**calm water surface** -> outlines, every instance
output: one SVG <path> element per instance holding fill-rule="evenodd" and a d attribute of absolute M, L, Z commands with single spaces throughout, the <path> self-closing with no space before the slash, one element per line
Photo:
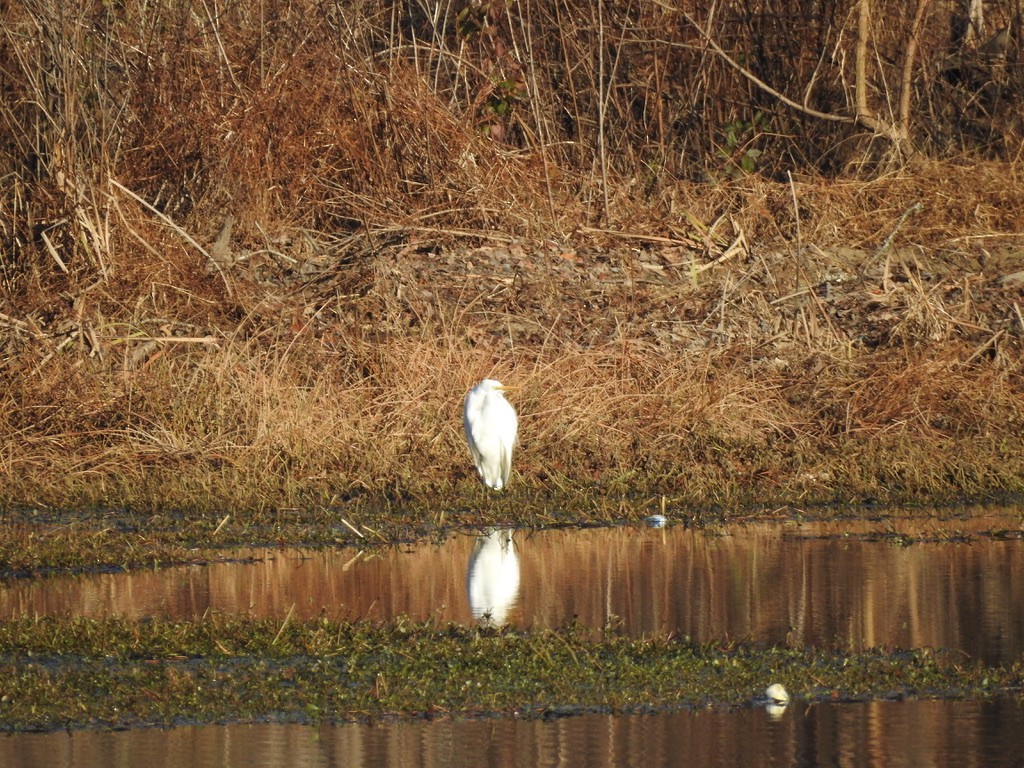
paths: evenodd
<path fill-rule="evenodd" d="M 55 614 L 194 617 L 210 610 L 263 617 L 308 616 L 382 620 L 400 616 L 441 621 L 509 623 L 521 627 L 560 626 L 574 619 L 599 631 L 609 625 L 636 636 L 670 632 L 700 640 L 738 638 L 792 646 L 889 647 L 942 647 L 994 664 L 1018 662 L 1024 654 L 1024 540 L 994 540 L 983 533 L 1000 528 L 1019 534 L 1022 516 L 974 512 L 971 516 L 914 523 L 907 521 L 755 524 L 719 532 L 647 527 L 529 532 L 494 529 L 381 552 L 280 550 L 257 552 L 255 563 L 228 563 L 145 572 L 17 580 L 0 585 L 0 616 Z M 576 766 L 1024 766 L 1024 704 L 1014 699 L 990 702 L 920 701 L 806 705 L 798 701 L 775 715 L 761 708 L 628 717 L 586 716 L 541 723 L 501 720 L 325 727 L 241 725 L 0 737 L 0 766 L 263 766 Z"/>
<path fill-rule="evenodd" d="M 793 706 L 778 719 L 757 708 L 724 713 L 708 711 L 650 716 L 581 716 L 549 722 L 504 720 L 390 724 L 385 726 L 350 725 L 318 728 L 290 725 L 241 725 L 116 732 L 82 732 L 0 737 L 0 764 L 9 768 L 80 768 L 84 766 L 168 768 L 181 766 L 243 768 L 267 766 L 388 768 L 506 766 L 613 766 L 703 768 L 750 766 L 881 766 L 892 768 L 931 766 L 956 768 L 1024 766 L 1024 707 L 1019 701 L 957 702 L 911 701 L 838 705 Z"/>
<path fill-rule="evenodd" d="M 13 581 L 0 587 L 0 616 L 60 614 L 190 617 L 212 610 L 263 617 L 306 616 L 387 619 L 399 616 L 465 623 L 487 620 L 524 627 L 557 627 L 575 619 L 597 629 L 610 624 L 636 636 L 670 632 L 700 641 L 725 638 L 748 639 L 798 647 L 834 645 L 855 650 L 870 646 L 953 648 L 989 663 L 1013 662 L 1024 654 L 1024 541 L 977 538 L 970 544 L 948 542 L 950 535 L 1003 526 L 1019 530 L 1019 518 L 976 517 L 970 520 L 900 523 L 759 524 L 730 529 L 726 535 L 674 527 L 469 533 L 457 535 L 438 545 L 428 543 L 367 554 L 352 550 L 309 552 L 278 550 L 260 554 L 258 563 L 228 563 L 125 574 L 110 574 Z M 897 533 L 931 541 L 902 545 Z M 865 540 L 864 534 L 883 536 L 882 540 Z"/>

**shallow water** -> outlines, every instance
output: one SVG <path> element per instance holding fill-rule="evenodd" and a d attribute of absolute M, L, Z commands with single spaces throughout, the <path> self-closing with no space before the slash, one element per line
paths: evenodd
<path fill-rule="evenodd" d="M 560 626 L 574 619 L 595 629 L 611 625 L 636 636 L 668 632 L 702 641 L 725 638 L 746 639 L 797 647 L 835 645 L 853 650 L 869 647 L 937 647 L 956 649 L 991 664 L 1017 661 L 1024 651 L 1024 541 L 975 537 L 970 544 L 949 542 L 950 536 L 1002 527 L 1020 530 L 1019 518 L 980 517 L 923 523 L 899 521 L 748 525 L 718 532 L 636 527 L 457 534 L 442 543 L 397 547 L 385 552 L 274 550 L 255 563 L 228 563 L 121 574 L 104 574 L 11 581 L 0 587 L 0 616 L 59 614 L 190 617 L 211 610 L 264 617 L 329 615 L 338 618 L 388 619 L 396 616 L 466 623 L 486 621 L 533 627 Z M 907 537 L 932 539 L 906 546 Z"/>
<path fill-rule="evenodd" d="M 525 627 L 559 626 L 574 620 L 599 631 L 608 625 L 637 636 L 669 632 L 699 640 L 731 638 L 794 646 L 887 647 L 943 647 L 995 664 L 1019 661 L 1024 651 L 1024 548 L 1019 517 L 975 513 L 972 517 L 910 521 L 757 524 L 716 531 L 640 527 L 526 532 L 495 529 L 381 552 L 279 550 L 249 553 L 258 560 L 142 572 L 17 580 L 0 585 L 0 616 L 56 614 L 193 617 L 211 610 L 264 617 L 303 616 L 384 619 L 400 616 L 441 621 L 509 623 Z M 797 701 L 773 713 L 761 708 L 638 716 L 581 716 L 546 722 L 505 719 L 311 727 L 279 724 L 17 735 L 0 739 L 0 765 L 9 766 L 254 766 L 561 766 L 869 766 L 1024 766 L 1024 703 L 1005 699 L 996 701 L 918 701 L 812 705 Z M 997 528 L 1012 532 L 1004 541 L 988 534 Z"/>
<path fill-rule="evenodd" d="M 434 766 L 634 766 L 638 768 L 742 766 L 956 766 L 1024 766 L 1024 706 L 1020 701 L 1000 700 L 989 702 L 914 701 L 792 706 L 778 718 L 761 709 L 689 712 L 650 716 L 581 716 L 547 722 L 499 720 L 312 727 L 292 725 L 232 725 L 132 731 L 29 734 L 0 738 L 0 764 L 12 768 L 115 768 L 179 766 L 238 768 L 287 765 L 293 768 L 360 766 L 367 768 Z"/>

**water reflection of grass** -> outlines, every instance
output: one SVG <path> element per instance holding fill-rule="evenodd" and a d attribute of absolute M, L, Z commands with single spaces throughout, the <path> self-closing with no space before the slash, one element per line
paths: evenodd
<path fill-rule="evenodd" d="M 353 502 L 345 507 L 279 510 L 275 509 L 226 514 L 197 510 L 139 512 L 125 507 L 94 512 L 27 509 L 7 510 L 4 526 L 0 526 L 0 577 L 20 577 L 72 571 L 115 570 L 217 561 L 236 556 L 230 551 L 253 547 L 353 547 L 370 551 L 412 541 L 442 541 L 458 530 L 498 523 L 506 527 L 590 527 L 639 520 L 660 506 L 661 497 L 596 497 L 565 499 L 553 503 L 510 495 L 494 498 L 478 508 L 468 504 L 437 509 L 413 500 L 399 507 Z M 800 522 L 835 521 L 836 531 L 794 528 L 789 536 L 891 542 L 904 545 L 942 541 L 950 544 L 1019 539 L 1022 531 L 1007 527 L 1007 517 L 967 524 L 972 515 L 984 515 L 985 506 L 947 508 L 948 521 L 942 521 L 943 510 L 925 506 L 914 510 L 872 508 L 868 518 L 863 508 L 840 506 L 802 507 L 782 506 L 736 510 L 668 507 L 671 521 L 702 530 L 706 536 L 726 535 L 734 526 L 769 520 Z M 1003 506 L 987 508 L 1006 514 Z"/>
<path fill-rule="evenodd" d="M 284 622 L 212 616 L 194 622 L 60 619 L 25 619 L 0 623 L 0 673 L 4 682 L 0 706 L 0 729 L 17 730 L 264 719 L 301 722 L 371 720 L 386 717 L 481 716 L 494 714 L 541 717 L 596 710 L 616 712 L 657 711 L 710 706 L 747 706 L 757 701 L 768 683 L 782 682 L 797 700 L 849 700 L 903 697 L 988 697 L 1021 687 L 1021 666 L 989 667 L 930 650 L 853 653 L 825 650 L 796 650 L 723 643 L 697 644 L 669 639 L 632 640 L 613 636 L 597 643 L 572 628 L 553 631 L 515 632 L 399 622 L 389 624 L 339 623 L 323 619 Z"/>
<path fill-rule="evenodd" d="M 4 516 L 7 525 L 0 526 L 0 577 L 30 576 L 63 571 L 125 569 L 181 564 L 224 559 L 226 550 L 253 547 L 297 546 L 308 547 L 356 547 L 366 551 L 412 541 L 444 540 L 455 530 L 468 527 L 477 529 L 488 520 L 501 520 L 504 525 L 521 526 L 528 520 L 540 525 L 609 524 L 626 514 L 641 515 L 618 500 L 595 499 L 528 513 L 514 496 L 494 501 L 483 511 L 467 507 L 437 511 L 413 502 L 397 511 L 393 506 L 375 507 L 354 503 L 341 510 L 322 507 L 306 510 L 259 510 L 238 514 L 216 514 L 193 510 L 141 513 L 125 508 L 93 512 L 24 509 L 8 511 Z M 717 515 L 707 514 L 706 519 L 718 519 Z"/>

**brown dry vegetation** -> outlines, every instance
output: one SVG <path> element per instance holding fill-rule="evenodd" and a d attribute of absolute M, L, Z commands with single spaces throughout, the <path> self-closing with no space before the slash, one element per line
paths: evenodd
<path fill-rule="evenodd" d="M 948 42 L 952 4 L 900 2 L 874 9 L 866 88 L 871 114 L 858 113 L 854 91 L 858 1 L 826 2 L 795 11 L 791 2 L 730 0 L 709 17 L 701 4 L 575 0 L 278 2 L 81 3 L 29 0 L 2 8 L 0 253 L 0 495 L 6 504 L 107 504 L 267 508 L 395 498 L 447 504 L 475 487 L 459 419 L 463 391 L 487 373 L 522 387 L 514 399 L 522 417 L 518 486 L 543 497 L 592 493 L 661 495 L 694 505 L 969 496 L 1024 491 L 1020 241 L 1024 223 L 1017 48 L 997 60 L 974 52 L 975 41 Z M 785 105 L 727 64 L 683 13 L 691 15 L 729 55 L 790 100 L 844 120 L 824 120 Z M 902 72 L 909 71 L 910 114 L 899 120 Z M 913 18 L 923 8 L 914 60 L 905 58 Z"/>

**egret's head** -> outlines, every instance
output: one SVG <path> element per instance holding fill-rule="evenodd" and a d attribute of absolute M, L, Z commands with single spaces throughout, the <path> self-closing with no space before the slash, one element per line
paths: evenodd
<path fill-rule="evenodd" d="M 492 390 L 501 392 L 513 390 L 517 388 L 510 386 L 506 386 L 497 380 L 488 378 L 480 382 L 479 387 L 486 391 L 492 391 Z"/>

